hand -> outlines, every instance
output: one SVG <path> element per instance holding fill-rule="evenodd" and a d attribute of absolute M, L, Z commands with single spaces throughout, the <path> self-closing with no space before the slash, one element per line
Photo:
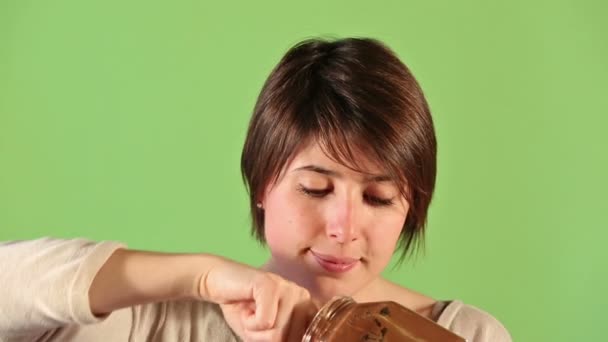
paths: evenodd
<path fill-rule="evenodd" d="M 219 259 L 218 263 L 213 266 L 202 278 L 199 285 L 201 297 L 207 300 L 220 304 L 226 320 L 231 327 L 245 342 L 270 341 L 274 342 L 291 341 L 300 341 L 307 327 L 318 308 L 312 301 L 309 292 L 303 288 L 274 274 L 253 268 L 249 266 L 225 259 Z"/>

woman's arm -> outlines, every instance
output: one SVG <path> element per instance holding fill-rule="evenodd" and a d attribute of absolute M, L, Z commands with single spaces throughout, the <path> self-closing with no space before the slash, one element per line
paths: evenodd
<path fill-rule="evenodd" d="M 81 239 L 68 240 L 50 239 L 3 243 L 0 246 L 0 340 L 28 336 L 39 336 L 47 331 L 72 324 L 88 324 L 100 322 L 104 316 L 117 309 L 145 303 L 187 298 L 205 300 L 220 304 L 227 321 L 239 336 L 245 340 L 274 340 L 301 336 L 311 316 L 316 310 L 306 290 L 275 275 L 221 257 L 205 254 L 169 254 L 128 250 L 121 244 L 110 242 L 96 243 Z"/>
<path fill-rule="evenodd" d="M 243 340 L 269 341 L 300 340 L 309 322 L 317 310 L 317 306 L 312 303 L 308 291 L 278 276 L 217 256 L 206 254 L 169 254 L 119 249 L 111 256 L 96 276 L 90 289 L 89 294 L 92 311 L 97 314 L 104 314 L 120 308 L 157 301 L 180 299 L 195 299 L 204 300 L 220 304 L 227 322 Z"/>
<path fill-rule="evenodd" d="M 221 257 L 205 254 L 170 254 L 120 249 L 115 251 L 95 276 L 88 293 L 92 312 L 97 315 L 106 314 L 120 308 L 153 302 L 182 299 L 200 299 L 209 301 L 212 299 L 202 297 L 199 288 L 200 279 L 208 273 L 209 269 L 221 261 Z"/>

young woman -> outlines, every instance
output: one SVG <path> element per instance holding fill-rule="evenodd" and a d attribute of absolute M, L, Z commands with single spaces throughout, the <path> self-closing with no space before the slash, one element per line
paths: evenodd
<path fill-rule="evenodd" d="M 242 171 L 249 191 L 254 235 L 268 246 L 272 257 L 259 269 L 209 254 L 167 254 L 130 250 L 118 243 L 47 239 L 5 243 L 1 247 L 0 341 L 299 341 L 311 317 L 323 303 L 338 295 L 348 295 L 361 302 L 394 300 L 473 342 L 512 340 L 504 327 L 491 315 L 457 300 L 439 301 L 384 279 L 381 274 L 396 251 L 404 258 L 421 242 L 435 183 L 436 167 L 436 140 L 430 112 L 422 91 L 411 73 L 389 48 L 376 40 L 351 38 L 331 41 L 307 39 L 289 50 L 267 79 L 256 104 L 242 154 Z"/>

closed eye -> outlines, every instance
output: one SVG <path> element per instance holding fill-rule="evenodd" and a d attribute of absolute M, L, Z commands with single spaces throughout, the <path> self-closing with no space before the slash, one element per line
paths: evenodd
<path fill-rule="evenodd" d="M 369 203 L 374 206 L 388 206 L 393 204 L 393 200 L 392 198 L 384 199 L 386 198 L 375 197 L 377 196 L 364 195 L 364 199 Z"/>
<path fill-rule="evenodd" d="M 321 198 L 328 194 L 331 190 L 329 189 L 313 189 L 305 188 L 304 186 L 300 185 L 299 185 L 297 189 L 304 194 L 312 197 Z"/>
<path fill-rule="evenodd" d="M 313 189 L 307 188 L 301 185 L 297 186 L 297 190 L 308 196 L 316 198 L 323 198 L 333 190 L 331 189 Z M 365 194 L 363 197 L 365 201 L 369 204 L 373 206 L 389 206 L 393 204 L 393 198 L 382 198 L 375 196 Z"/>

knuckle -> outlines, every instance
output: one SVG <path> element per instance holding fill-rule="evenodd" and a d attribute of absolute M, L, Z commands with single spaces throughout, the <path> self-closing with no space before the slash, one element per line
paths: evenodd
<path fill-rule="evenodd" d="M 263 317 L 261 324 L 260 324 L 262 329 L 270 329 L 273 327 L 274 323 L 274 321 L 269 317 L 265 317 L 264 319 Z"/>

